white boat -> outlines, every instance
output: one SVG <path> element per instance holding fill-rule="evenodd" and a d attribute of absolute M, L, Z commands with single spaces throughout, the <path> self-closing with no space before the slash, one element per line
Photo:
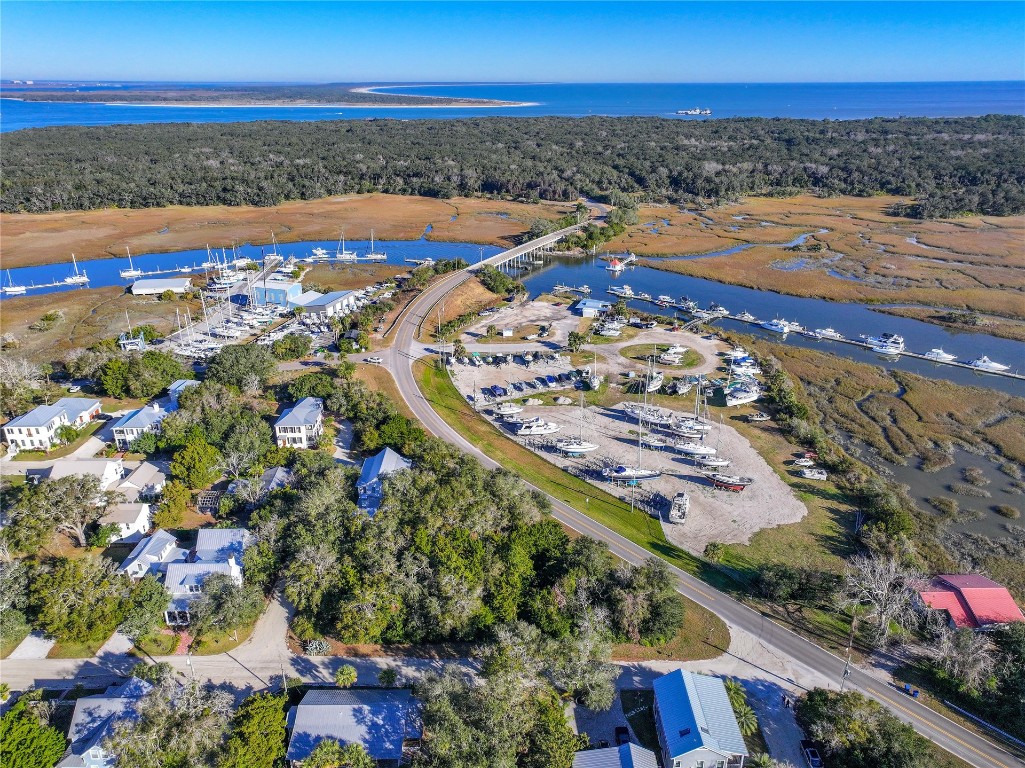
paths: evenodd
<path fill-rule="evenodd" d="M 579 454 L 591 452 L 600 448 L 597 444 L 592 443 L 578 439 L 577 438 L 567 439 L 556 441 L 556 447 L 564 453 L 571 454 Z"/>
<path fill-rule="evenodd" d="M 991 360 L 987 356 L 983 355 L 983 356 L 969 362 L 968 365 L 974 368 L 985 371 L 994 372 L 1001 372 L 1009 370 L 1010 366 L 1004 365 Z"/>
<path fill-rule="evenodd" d="M 751 388 L 738 388 L 728 391 L 725 396 L 726 403 L 727 407 L 742 405 L 756 401 L 761 397 L 761 391 L 753 387 Z"/>
<path fill-rule="evenodd" d="M 666 295 L 660 295 L 657 297 L 657 301 L 667 305 L 673 303 L 673 297 Z"/>
<path fill-rule="evenodd" d="M 321 247 L 314 247 L 311 252 L 311 261 L 325 261 L 330 259 L 331 255 L 327 250 Z"/>
<path fill-rule="evenodd" d="M 661 387 L 664 381 L 664 374 L 660 371 L 656 371 L 653 375 L 649 377 L 646 386 L 646 391 L 649 393 L 657 392 Z"/>
<path fill-rule="evenodd" d="M 662 449 L 666 447 L 666 443 L 660 436 L 649 434 L 647 434 L 642 436 L 641 440 L 644 445 L 650 448 Z"/>
<path fill-rule="evenodd" d="M 544 422 L 543 418 L 539 417 L 531 417 L 511 415 L 503 416 L 503 420 L 506 424 L 511 425 L 520 426 L 528 424 L 539 424 Z"/>
<path fill-rule="evenodd" d="M 335 258 L 339 260 L 348 261 L 356 261 L 358 257 L 356 252 L 351 250 L 346 250 L 345 243 L 344 232 L 342 232 L 340 238 L 338 246 L 335 253 Z"/>
<path fill-rule="evenodd" d="M 828 474 L 825 470 L 818 468 L 806 468 L 801 470 L 800 474 L 802 478 L 823 481 L 828 479 Z"/>
<path fill-rule="evenodd" d="M 9 269 L 7 272 L 7 285 L 4 285 L 0 290 L 3 294 L 10 295 L 21 295 L 26 293 L 27 289 L 25 286 L 19 285 L 14 285 Z"/>
<path fill-rule="evenodd" d="M 598 335 L 605 337 L 618 337 L 622 335 L 622 331 L 618 328 L 611 326 L 603 326 L 597 330 Z"/>
<path fill-rule="evenodd" d="M 143 275 L 143 271 L 141 269 L 135 268 L 131 257 L 130 250 L 126 248 L 128 253 L 129 267 L 128 269 L 120 270 L 120 277 L 127 279 L 139 277 Z"/>
<path fill-rule="evenodd" d="M 791 331 L 791 325 L 787 321 L 778 319 L 771 320 L 761 323 L 760 327 L 775 333 L 786 334 Z"/>
<path fill-rule="evenodd" d="M 671 424 L 673 419 L 672 414 L 657 408 L 637 402 L 628 402 L 624 404 L 624 410 L 630 415 L 646 423 L 663 426 L 667 426 Z"/>
<path fill-rule="evenodd" d="M 713 315 L 717 315 L 721 317 L 725 317 L 729 315 L 728 309 L 721 305 L 715 302 L 713 302 L 709 305 L 708 312 Z"/>
<path fill-rule="evenodd" d="M 758 322 L 757 317 L 750 313 L 745 311 L 736 316 L 736 319 L 746 322 Z"/>
<path fill-rule="evenodd" d="M 705 474 L 714 487 L 739 493 L 754 482 L 753 478 L 735 475 L 729 475 L 717 472 L 714 472 Z"/>
<path fill-rule="evenodd" d="M 555 423 L 542 421 L 541 423 L 531 423 L 522 425 L 515 433 L 519 436 L 531 436 L 552 434 L 561 430 L 561 426 Z"/>
<path fill-rule="evenodd" d="M 756 376 L 761 375 L 762 371 L 757 365 L 750 363 L 746 363 L 742 364 L 735 364 L 730 366 L 730 372 L 734 374 L 738 374 L 752 376 Z"/>
<path fill-rule="evenodd" d="M 871 347 L 871 350 L 877 354 L 889 357 L 898 357 L 903 351 L 903 346 L 891 345 L 877 345 Z"/>
<path fill-rule="evenodd" d="M 818 331 L 809 330 L 805 330 L 801 332 L 804 337 L 819 340 L 823 338 Z"/>
<path fill-rule="evenodd" d="M 659 477 L 662 473 L 658 470 L 622 465 L 618 465 L 614 468 L 605 468 L 602 473 L 605 478 L 614 481 L 635 481 Z"/>
<path fill-rule="evenodd" d="M 936 362 L 952 362 L 956 360 L 956 356 L 945 352 L 942 348 L 934 348 L 924 355 L 925 358 Z"/>
<path fill-rule="evenodd" d="M 844 340 L 844 336 L 832 328 L 825 328 L 821 329 L 816 329 L 815 332 L 820 338 L 832 340 Z"/>
<path fill-rule="evenodd" d="M 650 294 L 643 292 L 637 294 L 637 299 L 641 300 L 650 301 L 652 300 L 652 296 Z"/>
<path fill-rule="evenodd" d="M 626 298 L 633 298 L 635 295 L 631 286 L 625 284 L 621 286 L 612 286 L 607 289 L 607 292 L 614 295 Z"/>
<path fill-rule="evenodd" d="M 687 455 L 694 456 L 714 456 L 716 453 L 716 449 L 710 446 L 704 444 L 690 441 L 678 442 L 674 444 L 676 450 Z"/>
<path fill-rule="evenodd" d="M 513 402 L 504 402 L 494 409 L 494 414 L 501 416 L 513 415 L 523 411 L 523 407 Z"/>
<path fill-rule="evenodd" d="M 769 421 L 772 417 L 770 415 L 762 412 L 755 412 L 747 416 L 747 421 L 753 423 L 757 423 Z"/>
<path fill-rule="evenodd" d="M 714 456 L 694 457 L 694 462 L 696 465 L 708 468 L 724 468 L 730 465 L 731 461 L 725 458 Z"/>
<path fill-rule="evenodd" d="M 890 333 L 884 333 L 877 337 L 861 335 L 861 337 L 874 351 L 878 348 L 895 349 L 897 354 L 904 351 L 904 337 Z"/>
<path fill-rule="evenodd" d="M 687 492 L 680 492 L 674 496 L 670 510 L 670 520 L 684 520 L 689 510 L 690 500 Z"/>
<path fill-rule="evenodd" d="M 793 462 L 795 466 L 804 467 L 814 467 L 814 460 L 806 457 L 802 457 L 797 459 Z"/>
<path fill-rule="evenodd" d="M 682 359 L 680 355 L 676 354 L 665 353 L 663 353 L 657 358 L 658 362 L 667 365 L 679 365 Z"/>
<path fill-rule="evenodd" d="M 64 279 L 64 284 L 75 285 L 87 284 L 89 280 L 84 269 L 80 271 L 77 265 L 77 261 L 74 254 L 72 254 L 73 266 L 73 274 Z"/>
<path fill-rule="evenodd" d="M 674 419 L 671 424 L 671 430 L 677 432 L 696 432 L 701 433 L 711 431 L 711 426 L 701 422 L 693 418 Z"/>
<path fill-rule="evenodd" d="M 682 355 L 688 351 L 688 347 L 683 346 L 678 344 L 673 344 L 667 349 L 665 354 L 672 355 Z"/>
<path fill-rule="evenodd" d="M 671 394 L 680 395 L 686 395 L 694 386 L 692 382 L 682 378 L 674 381 L 672 384 L 667 387 L 667 391 Z"/>

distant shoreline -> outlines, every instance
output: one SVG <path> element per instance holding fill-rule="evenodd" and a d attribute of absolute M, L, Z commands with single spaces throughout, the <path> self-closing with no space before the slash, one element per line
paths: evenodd
<path fill-rule="evenodd" d="M 273 108 L 366 109 L 384 108 L 391 109 L 486 108 L 514 108 L 540 106 L 541 102 L 515 102 L 485 101 L 477 103 L 427 104 L 368 104 L 348 103 L 326 104 L 273 103 L 185 102 L 171 102 L 157 103 L 116 101 L 112 102 L 28 99 L 4 96 L 0 99 L 30 103 L 71 104 L 91 104 L 105 106 L 194 108 Z"/>

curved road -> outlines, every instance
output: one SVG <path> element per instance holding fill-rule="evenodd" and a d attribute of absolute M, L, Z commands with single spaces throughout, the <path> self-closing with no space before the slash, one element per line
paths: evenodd
<path fill-rule="evenodd" d="M 413 412 L 428 431 L 478 458 L 484 465 L 493 468 L 500 466 L 458 433 L 440 417 L 419 390 L 412 371 L 412 364 L 424 348 L 416 339 L 419 325 L 445 295 L 472 276 L 471 268 L 447 276 L 431 286 L 408 306 L 392 331 L 394 335 L 392 347 L 379 353 L 394 376 L 399 390 Z M 753 636 L 761 645 L 770 647 L 797 666 L 802 665 L 839 684 L 845 665 L 844 660 L 803 638 L 678 568 L 670 566 L 677 579 L 679 593 L 713 612 L 729 625 L 731 632 L 739 631 Z M 924 736 L 971 765 L 1018 768 L 1025 764 L 1000 746 L 959 725 L 900 692 L 891 685 L 852 665 L 847 685 L 880 702 Z M 555 518 L 572 529 L 606 543 L 614 554 L 628 562 L 638 564 L 651 557 L 651 553 L 555 498 L 549 497 Z"/>

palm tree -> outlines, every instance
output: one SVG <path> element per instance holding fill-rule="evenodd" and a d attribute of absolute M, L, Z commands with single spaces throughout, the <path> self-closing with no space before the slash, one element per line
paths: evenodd
<path fill-rule="evenodd" d="M 742 685 L 734 679 L 728 678 L 724 680 L 724 685 L 731 705 L 735 711 L 746 704 L 746 693 Z"/>
<path fill-rule="evenodd" d="M 739 729 L 742 735 L 749 736 L 757 732 L 758 728 L 758 724 L 756 715 L 753 709 L 746 703 L 735 709 L 735 715 Z"/>
<path fill-rule="evenodd" d="M 351 665 L 344 665 L 335 672 L 334 678 L 336 685 L 341 688 L 348 688 L 354 685 L 357 680 L 357 670 Z"/>
<path fill-rule="evenodd" d="M 761 753 L 751 757 L 745 761 L 745 765 L 749 768 L 774 768 L 776 764 L 774 760 L 766 753 Z"/>

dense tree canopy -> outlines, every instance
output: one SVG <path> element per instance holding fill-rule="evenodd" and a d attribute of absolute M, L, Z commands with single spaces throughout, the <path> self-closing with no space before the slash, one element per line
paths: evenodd
<path fill-rule="evenodd" d="M 686 121 L 650 117 L 518 118 L 168 124 L 41 128 L 14 132 L 6 137 L 1 210 L 9 212 L 179 205 L 272 205 L 288 200 L 377 191 L 442 197 L 479 194 L 562 200 L 619 192 L 679 202 L 732 199 L 744 194 L 788 194 L 807 189 L 827 195 L 888 193 L 909 198 L 908 214 L 935 217 L 969 211 L 1000 215 L 1025 211 L 1025 166 L 1021 162 L 1023 118 L 1014 115 L 940 119 L 913 118 L 834 121 L 752 118 Z"/>
<path fill-rule="evenodd" d="M 41 721 L 28 707 L 24 700 L 19 700 L 0 719 L 0 764 L 7 768 L 52 768 L 60 758 L 65 749 L 66 741 L 62 733 L 57 729 Z"/>

